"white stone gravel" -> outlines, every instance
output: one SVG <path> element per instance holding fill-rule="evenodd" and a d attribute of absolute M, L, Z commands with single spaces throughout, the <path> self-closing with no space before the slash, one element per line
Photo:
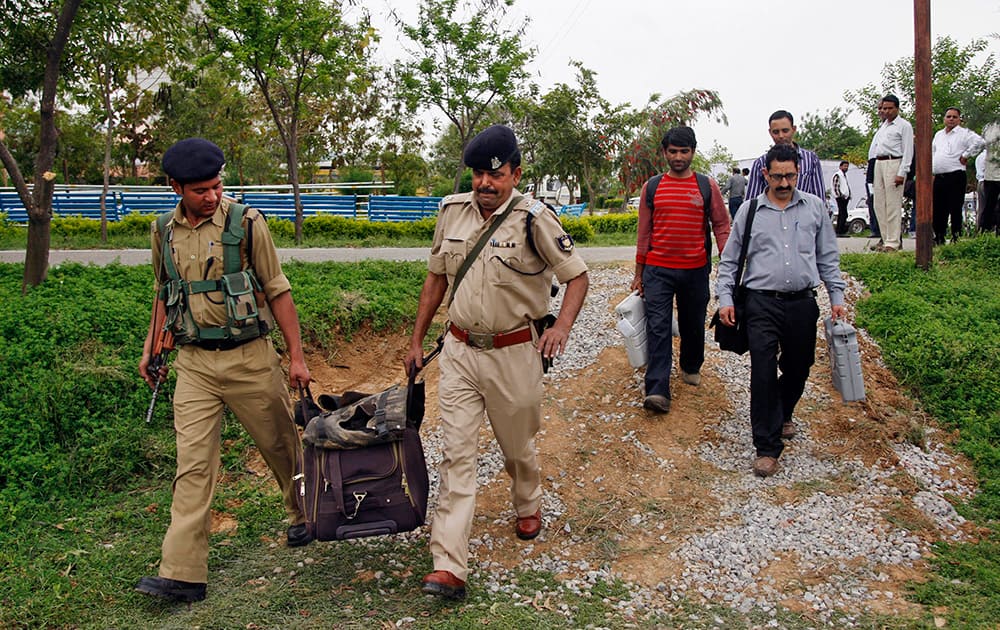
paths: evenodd
<path fill-rule="evenodd" d="M 886 506 L 903 499 L 901 492 L 886 482 L 892 474 L 910 474 L 922 489 L 912 500 L 939 528 L 942 537 L 961 539 L 963 521 L 945 497 L 969 498 L 975 490 L 955 481 L 956 463 L 930 430 L 925 451 L 908 444 L 893 444 L 899 462 L 880 461 L 872 468 L 857 460 L 829 457 L 812 436 L 807 422 L 797 418 L 799 432 L 781 457 L 782 468 L 776 476 L 762 481 L 750 473 L 752 449 L 749 422 L 749 357 L 720 352 L 706 330 L 706 370 L 717 369 L 733 411 L 721 412 L 711 439 L 692 446 L 689 453 L 720 470 L 710 491 L 722 507 L 716 525 L 685 535 L 671 555 L 685 566 L 681 574 L 650 588 L 626 582 L 628 597 L 610 603 L 626 619 L 647 617 L 661 611 L 674 611 L 681 598 L 710 601 L 746 613 L 757 610 L 773 617 L 780 602 L 794 598 L 808 608 L 819 625 L 848 626 L 876 600 L 892 600 L 896 594 L 877 585 L 888 580 L 886 567 L 909 566 L 921 561 L 928 549 L 926 543 L 882 517 Z M 632 277 L 630 268 L 592 268 L 590 293 L 576 324 L 567 350 L 546 378 L 548 393 L 558 399 L 561 384 L 569 378 L 599 378 L 604 369 L 595 360 L 605 347 L 622 344 L 614 325 L 613 301 L 623 296 Z M 533 555 L 533 546 L 520 547 L 521 567 L 560 574 L 560 590 L 588 597 L 595 584 L 621 578 L 608 568 L 573 559 L 572 546 L 586 542 L 569 529 L 558 488 L 573 482 L 599 488 L 600 473 L 589 472 L 579 480 L 573 470 L 548 473 L 542 507 L 546 526 L 542 536 L 555 529 L 566 542 L 548 554 Z M 635 372 L 636 399 L 618 401 L 621 413 L 596 412 L 564 402 L 574 421 L 601 429 L 603 441 L 628 446 L 664 470 L 675 466 L 621 425 L 623 419 L 640 410 L 641 372 Z M 470 563 L 474 587 L 527 604 L 544 593 L 522 593 L 509 570 L 479 557 L 479 549 L 493 550 L 495 541 L 485 534 L 470 541 Z M 479 485 L 508 482 L 498 447 L 492 439 L 483 441 L 478 468 Z M 422 432 L 434 489 L 440 460 L 440 428 Z M 795 503 L 777 503 L 767 488 L 791 487 L 812 483 L 818 490 Z M 803 576 L 823 579 L 796 580 L 797 585 L 778 583 L 767 571 L 778 562 L 792 563 Z M 810 383 L 800 404 L 828 405 L 841 403 Z M 835 480 L 854 489 L 830 494 L 821 489 Z M 859 283 L 849 278 L 848 299 L 851 304 L 863 290 Z M 825 317 L 829 310 L 825 291 L 819 290 L 820 308 Z M 654 522 L 642 514 L 631 514 L 636 523 Z M 427 536 L 426 529 L 406 535 L 415 539 Z M 509 523 L 513 510 L 501 516 Z M 570 608 L 559 609 L 570 617 Z"/>

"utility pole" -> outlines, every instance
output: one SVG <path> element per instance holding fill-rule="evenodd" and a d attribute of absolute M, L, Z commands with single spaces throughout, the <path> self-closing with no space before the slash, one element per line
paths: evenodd
<path fill-rule="evenodd" d="M 914 148 L 916 159 L 916 256 L 916 265 L 925 271 L 929 269 L 932 260 L 933 242 L 932 213 L 932 196 L 931 148 L 933 131 L 932 122 L 930 4 L 930 0 L 914 0 L 915 62 L 915 137 Z"/>

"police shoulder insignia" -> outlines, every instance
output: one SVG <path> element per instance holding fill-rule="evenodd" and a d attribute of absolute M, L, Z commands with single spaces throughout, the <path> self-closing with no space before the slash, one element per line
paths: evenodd
<path fill-rule="evenodd" d="M 532 215 L 537 217 L 545 208 L 545 204 L 541 201 L 535 200 L 529 208 L 528 207 L 528 212 Z"/>
<path fill-rule="evenodd" d="M 566 252 L 572 251 L 574 244 L 572 237 L 569 235 L 564 233 L 555 239 L 560 250 Z"/>

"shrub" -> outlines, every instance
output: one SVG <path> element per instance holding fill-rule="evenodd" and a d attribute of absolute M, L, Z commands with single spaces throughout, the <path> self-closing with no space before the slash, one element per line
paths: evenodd
<path fill-rule="evenodd" d="M 121 219 L 120 221 L 108 224 L 108 231 L 109 235 L 126 235 L 139 236 L 148 235 L 151 230 L 151 223 L 156 220 L 157 215 L 153 214 L 143 214 L 132 212 Z"/>
<path fill-rule="evenodd" d="M 638 214 L 634 212 L 595 216 L 588 216 L 583 219 L 593 228 L 594 233 L 606 234 L 613 233 L 627 233 L 636 232 Z"/>
<path fill-rule="evenodd" d="M 562 217 L 561 221 L 566 233 L 570 235 L 576 243 L 585 243 L 593 239 L 595 235 L 594 229 L 588 222 L 586 218 Z"/>

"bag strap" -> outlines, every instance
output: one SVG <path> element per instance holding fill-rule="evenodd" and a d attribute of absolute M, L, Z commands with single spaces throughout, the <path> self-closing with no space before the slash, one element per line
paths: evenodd
<path fill-rule="evenodd" d="M 745 223 L 741 249 L 736 276 L 736 291 L 742 290 L 743 286 L 742 278 L 750 239 L 750 235 L 754 218 L 757 210 L 757 200 L 755 197 L 751 202 Z"/>
<path fill-rule="evenodd" d="M 455 276 L 451 289 L 448 301 L 448 307 L 452 303 L 458 286 L 475 260 L 479 255 L 491 237 L 499 227 L 502 222 L 512 213 L 514 208 L 524 197 L 519 195 L 512 199 L 503 213 L 498 216 L 488 230 L 483 234 L 464 261 Z"/>
<path fill-rule="evenodd" d="M 696 172 L 695 175 L 697 184 L 703 199 L 703 217 L 705 237 L 705 245 L 707 264 L 711 264 L 711 259 L 712 255 L 711 248 L 711 222 L 710 224 L 712 192 L 710 180 L 707 176 Z"/>

